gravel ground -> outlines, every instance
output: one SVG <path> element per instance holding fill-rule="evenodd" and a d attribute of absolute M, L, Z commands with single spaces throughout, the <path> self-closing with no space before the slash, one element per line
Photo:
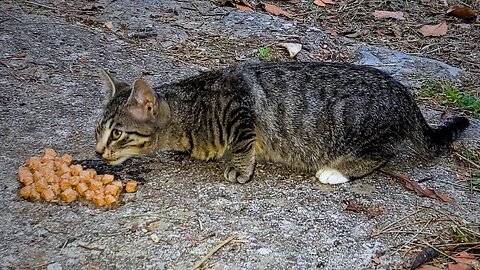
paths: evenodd
<path fill-rule="evenodd" d="M 406 84 L 413 83 L 411 77 L 442 76 L 458 76 L 462 71 L 440 62 L 338 38 L 333 39 L 315 27 L 297 25 L 277 17 L 216 6 L 209 2 L 167 1 L 134 1 L 119 0 L 110 2 L 4 1 L 0 2 L 0 122 L 2 128 L 0 150 L 0 267 L 4 269 L 189 269 L 218 244 L 231 236 L 236 237 L 206 261 L 204 269 L 401 269 L 411 258 L 419 243 L 446 236 L 456 222 L 478 222 L 480 217 L 478 194 L 470 190 L 461 176 L 463 171 L 450 155 L 435 161 L 419 163 L 399 157 L 390 167 L 408 174 L 414 179 L 430 179 L 421 184 L 447 194 L 450 200 L 446 203 L 418 196 L 383 174 L 375 173 L 361 180 L 333 187 L 320 185 L 312 176 L 290 171 L 272 164 L 261 164 L 254 180 L 246 185 L 233 185 L 222 180 L 223 164 L 199 162 L 173 153 L 165 153 L 129 161 L 122 168 L 123 175 L 129 176 L 136 167 L 149 172 L 142 175 L 143 181 L 136 193 L 123 195 L 123 204 L 113 209 L 103 210 L 82 204 L 58 205 L 25 201 L 18 196 L 19 185 L 15 178 L 16 169 L 30 156 L 40 154 L 44 147 L 53 147 L 62 153 L 70 153 L 79 159 L 94 159 L 94 136 L 95 122 L 104 100 L 97 68 L 103 66 L 129 81 L 142 74 L 153 84 L 183 78 L 203 70 L 258 57 L 257 49 L 268 45 L 276 48 L 273 55 L 278 59 L 288 59 L 287 53 L 275 46 L 280 42 L 297 41 L 305 45 L 296 60 L 333 60 L 371 64 L 385 69 Z M 469 145 L 479 145 L 480 121 L 472 119 L 473 124 L 462 140 Z M 377 211 L 374 217 L 345 210 L 345 202 L 350 200 Z M 425 114 L 434 122 L 440 117 L 441 111 L 425 108 Z M 395 222 L 397 229 L 384 229 Z M 102 25 L 112 21 L 112 30 Z M 100 3 L 104 7 L 86 6 Z"/>

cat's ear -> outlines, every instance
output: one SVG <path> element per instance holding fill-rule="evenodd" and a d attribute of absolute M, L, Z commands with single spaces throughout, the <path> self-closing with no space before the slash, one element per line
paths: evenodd
<path fill-rule="evenodd" d="M 140 78 L 136 80 L 133 84 L 132 91 L 128 101 L 130 105 L 130 111 L 134 118 L 140 121 L 144 121 L 151 118 L 158 113 L 159 108 L 158 105 L 158 98 L 155 92 L 152 88 L 147 82 Z"/>
<path fill-rule="evenodd" d="M 128 86 L 129 85 L 124 82 L 120 81 L 114 78 L 110 73 L 105 70 L 101 68 L 100 67 L 99 72 L 100 77 L 104 80 L 104 90 L 107 95 L 108 99 L 110 99 L 115 96 L 116 92 L 117 93 L 124 88 L 127 88 Z"/>

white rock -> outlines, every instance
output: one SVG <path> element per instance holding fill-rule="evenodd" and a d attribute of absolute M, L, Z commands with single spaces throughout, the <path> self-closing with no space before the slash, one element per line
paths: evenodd
<path fill-rule="evenodd" d="M 290 57 L 290 58 L 294 58 L 301 50 L 302 48 L 302 44 L 298 43 L 280 43 L 277 45 L 285 48 L 288 50 Z"/>
<path fill-rule="evenodd" d="M 257 250 L 258 253 L 262 255 L 267 255 L 271 253 L 273 251 L 267 248 L 261 248 Z"/>

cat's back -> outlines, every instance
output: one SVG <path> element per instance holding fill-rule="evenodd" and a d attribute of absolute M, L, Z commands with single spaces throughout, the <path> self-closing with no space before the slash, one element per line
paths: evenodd
<path fill-rule="evenodd" d="M 349 94 L 362 94 L 374 93 L 377 95 L 384 93 L 392 94 L 392 92 L 404 92 L 407 90 L 403 86 L 389 75 L 382 71 L 371 67 L 344 63 L 310 62 L 281 62 L 279 63 L 271 62 L 269 63 L 248 63 L 234 67 L 230 73 L 235 75 L 239 74 L 253 86 L 258 85 L 268 94 L 285 94 L 289 92 L 297 94 L 304 93 L 312 91 L 319 92 L 333 96 Z"/>

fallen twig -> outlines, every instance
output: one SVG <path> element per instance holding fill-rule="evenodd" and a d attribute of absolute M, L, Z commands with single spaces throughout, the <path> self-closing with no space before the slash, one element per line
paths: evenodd
<path fill-rule="evenodd" d="M 24 3 L 37 6 L 40 7 L 47 8 L 45 9 L 55 10 L 56 8 L 49 6 L 34 2 L 30 1 L 24 1 Z"/>
<path fill-rule="evenodd" d="M 0 12 L 1 12 L 12 19 L 13 19 L 21 23 L 23 23 L 23 21 L 14 16 L 13 16 L 6 12 L 2 10 L 0 10 Z"/>
<path fill-rule="evenodd" d="M 439 247 L 444 247 L 451 250 L 461 247 L 468 247 L 473 246 L 473 248 L 480 245 L 480 242 L 467 242 L 463 243 L 457 243 L 447 244 L 443 244 L 435 245 Z"/>
<path fill-rule="evenodd" d="M 464 186 L 453 182 L 445 181 L 438 179 L 435 180 L 435 181 L 450 185 L 454 186 L 455 187 L 459 188 L 466 191 L 475 191 L 480 192 L 480 189 L 474 187 Z"/>
<path fill-rule="evenodd" d="M 206 260 L 210 257 L 220 249 L 224 246 L 230 242 L 235 239 L 235 236 L 231 236 L 229 237 L 221 243 L 216 246 L 206 255 L 201 259 L 195 263 L 195 265 L 190 269 L 194 270 L 200 268 Z"/>
<path fill-rule="evenodd" d="M 460 154 L 456 152 L 454 154 L 461 159 L 469 163 L 478 169 L 480 169 L 480 165 L 474 162 Z"/>
<path fill-rule="evenodd" d="M 435 250 L 441 254 L 447 257 L 456 262 L 456 259 L 440 250 L 427 242 L 422 240 L 423 243 L 431 248 Z"/>
<path fill-rule="evenodd" d="M 413 242 L 414 239 L 418 237 L 421 232 L 423 232 L 424 228 L 425 230 L 431 222 L 432 220 L 430 219 L 420 230 L 419 232 L 418 232 L 405 243 L 399 248 L 395 251 L 397 251 L 401 249 L 407 245 L 408 244 Z"/>
<path fill-rule="evenodd" d="M 388 231 L 391 227 L 400 222 L 408 218 L 417 214 L 422 211 L 424 210 L 422 209 L 420 209 L 410 214 L 405 216 L 394 222 L 388 225 L 382 229 L 380 229 L 380 231 L 372 233 L 371 236 L 371 237 L 375 237 L 380 235 Z"/>

